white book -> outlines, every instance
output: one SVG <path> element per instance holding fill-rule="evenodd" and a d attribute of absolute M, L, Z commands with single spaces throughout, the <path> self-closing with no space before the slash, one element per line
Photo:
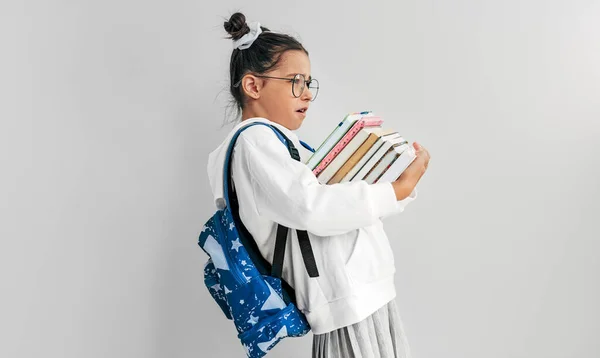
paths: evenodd
<path fill-rule="evenodd" d="M 381 125 L 374 127 L 367 127 L 363 128 L 359 131 L 333 160 L 317 177 L 320 183 L 325 184 L 329 182 L 329 181 L 354 153 L 368 138 L 371 133 L 376 133 L 382 131 Z"/>
<path fill-rule="evenodd" d="M 354 177 L 363 167 L 376 152 L 384 145 L 385 141 L 401 136 L 396 132 L 379 137 L 378 139 L 373 145 L 348 173 L 344 177 L 340 182 L 342 183 L 351 181 Z"/>
<path fill-rule="evenodd" d="M 402 152 L 402 153 L 382 175 L 374 182 L 393 182 L 397 180 L 404 171 L 416 158 L 416 154 L 415 150 L 413 146 L 408 146 L 408 148 Z"/>
<path fill-rule="evenodd" d="M 396 144 L 391 148 L 388 151 L 381 160 L 367 175 L 364 180 L 368 183 L 371 184 L 375 183 L 376 181 L 397 158 L 402 154 L 402 152 L 408 148 L 408 144 L 406 143 Z"/>
<path fill-rule="evenodd" d="M 365 164 L 360 170 L 350 181 L 355 182 L 364 179 L 365 177 L 377 163 L 388 151 L 393 145 L 406 142 L 402 136 L 398 135 L 397 136 L 385 140 L 383 144 L 373 155 Z"/>

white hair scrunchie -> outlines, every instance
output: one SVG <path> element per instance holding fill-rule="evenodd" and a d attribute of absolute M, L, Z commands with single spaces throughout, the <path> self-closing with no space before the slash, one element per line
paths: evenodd
<path fill-rule="evenodd" d="M 262 32 L 262 30 L 259 22 L 253 22 L 248 24 L 250 31 L 239 39 L 233 42 L 233 48 L 236 49 L 236 48 L 241 50 L 249 48 L 251 45 L 258 37 Z"/>

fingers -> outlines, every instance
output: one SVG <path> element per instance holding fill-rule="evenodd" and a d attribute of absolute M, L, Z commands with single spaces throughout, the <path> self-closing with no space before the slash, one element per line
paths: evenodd
<path fill-rule="evenodd" d="M 414 142 L 413 145 L 416 151 L 417 158 L 423 162 L 423 165 L 426 170 L 430 159 L 430 155 L 427 149 L 417 142 Z"/>

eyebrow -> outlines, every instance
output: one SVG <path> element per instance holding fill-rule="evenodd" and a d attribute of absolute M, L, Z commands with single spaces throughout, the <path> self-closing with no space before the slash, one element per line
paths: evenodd
<path fill-rule="evenodd" d="M 290 73 L 285 76 L 292 76 L 298 74 L 297 72 L 293 73 Z M 312 75 L 309 75 L 308 78 L 308 80 L 311 80 L 312 79 Z"/>

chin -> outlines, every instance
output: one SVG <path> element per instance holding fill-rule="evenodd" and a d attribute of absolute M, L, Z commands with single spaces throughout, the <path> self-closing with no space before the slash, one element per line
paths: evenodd
<path fill-rule="evenodd" d="M 296 120 L 292 122 L 292 128 L 288 128 L 291 130 L 296 130 L 300 128 L 303 122 L 303 120 Z"/>

